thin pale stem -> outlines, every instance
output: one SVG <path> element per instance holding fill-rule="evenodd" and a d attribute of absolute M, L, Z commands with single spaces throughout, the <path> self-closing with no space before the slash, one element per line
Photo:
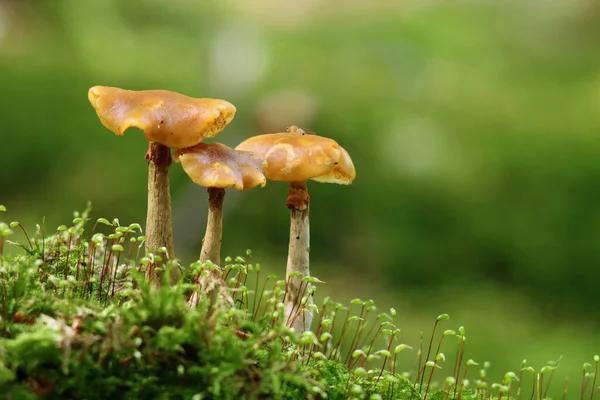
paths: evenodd
<path fill-rule="evenodd" d="M 208 188 L 208 214 L 206 230 L 199 259 L 202 263 L 210 260 L 214 265 L 220 265 L 220 257 L 222 238 L 223 214 L 223 205 L 225 193 L 225 189 L 212 188 Z"/>
<path fill-rule="evenodd" d="M 293 182 L 289 184 L 289 195 L 286 206 L 290 209 L 291 219 L 288 257 L 286 271 L 286 282 L 288 282 L 288 294 L 285 299 L 286 321 L 294 312 L 295 305 L 301 303 L 301 288 L 302 278 L 306 276 L 310 276 L 309 265 L 310 240 L 309 219 L 309 197 L 305 182 Z M 309 308 L 303 315 L 302 318 L 298 318 L 293 322 L 292 327 L 299 333 L 309 330 L 312 323 L 312 313 Z M 313 303 L 312 296 L 309 296 L 305 307 Z M 299 276 L 290 276 L 291 274 L 300 272 Z"/>
<path fill-rule="evenodd" d="M 223 206 L 225 193 L 225 189 L 215 188 L 208 188 L 208 215 L 205 235 L 202 241 L 202 247 L 199 258 L 202 263 L 209 261 L 216 265 L 221 265 L 220 257 L 222 238 L 223 214 Z M 198 292 L 193 292 L 188 301 L 189 307 L 196 307 L 199 301 L 199 296 Z M 212 291 L 210 294 L 211 298 L 211 304 L 214 304 L 216 292 Z M 214 272 L 214 276 L 218 276 L 218 272 Z"/>
<path fill-rule="evenodd" d="M 147 254 L 150 253 L 157 255 L 160 248 L 165 247 L 169 258 L 174 259 L 174 251 L 172 227 L 170 187 L 169 176 L 169 168 L 172 162 L 171 154 L 169 147 L 151 141 L 145 157 L 149 163 L 148 186 L 148 204 L 146 226 L 146 236 L 145 249 Z M 153 284 L 159 286 L 162 281 L 155 270 L 156 263 L 150 263 L 146 272 L 146 277 Z M 179 272 L 175 267 L 171 271 L 171 280 L 173 284 L 177 281 Z M 160 255 L 166 264 L 166 255 Z"/>

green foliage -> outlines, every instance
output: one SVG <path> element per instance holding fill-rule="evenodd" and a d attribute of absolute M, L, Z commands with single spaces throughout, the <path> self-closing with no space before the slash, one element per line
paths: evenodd
<path fill-rule="evenodd" d="M 207 398 L 284 397 L 283 393 L 295 393 L 302 397 L 313 392 L 314 383 L 305 368 L 299 369 L 295 363 L 284 358 L 279 341 L 291 334 L 281 323 L 263 331 L 256 324 L 245 319 L 245 312 L 237 309 L 231 297 L 225 293 L 209 313 L 209 297 L 202 296 L 197 307 L 189 308 L 185 300 L 190 291 L 198 286 L 184 282 L 172 287 L 150 288 L 131 260 L 119 262 L 113 253 L 115 245 L 132 229 L 119 230 L 118 222 L 110 224 L 114 231 L 103 239 L 96 234 L 90 242 L 82 236 L 87 213 L 83 213 L 80 224 L 59 228 L 53 236 L 44 239 L 40 229 L 31 239 L 32 247 L 24 246 L 24 253 L 8 260 L 3 259 L 1 272 L 2 316 L 0 347 L 0 386 L 5 394 L 10 393 L 18 399 L 17 393 L 51 391 L 53 398 L 148 398 L 162 392 L 166 398 Z M 253 335 L 246 335 L 237 330 L 242 326 Z M 266 351 L 269 346 L 280 351 Z M 178 268 L 174 263 L 167 268 Z"/>
<path fill-rule="evenodd" d="M 87 211 L 77 215 L 69 226 L 60 226 L 48 237 L 40 225 L 32 237 L 23 229 L 27 243 L 8 241 L 18 223 L 2 224 L 1 250 L 6 245 L 19 246 L 23 251 L 7 258 L 0 250 L 0 394 L 9 399 L 96 399 L 113 398 L 141 399 L 264 398 L 295 399 L 299 398 L 445 400 L 461 398 L 465 400 L 506 396 L 521 390 L 524 374 L 506 373 L 499 383 L 487 383 L 486 364 L 472 384 L 468 377 L 477 373 L 475 360 L 464 360 L 465 331 L 463 327 L 436 334 L 437 326 L 450 320 L 450 315 L 442 314 L 435 319 L 426 357 L 422 343 L 410 372 L 397 371 L 399 357 L 405 357 L 414 347 L 397 342 L 402 333 L 394 323 L 397 310 L 376 314 L 375 302 L 355 299 L 346 307 L 327 298 L 322 305 L 311 310 L 318 315 L 311 330 L 299 335 L 286 326 L 282 313 L 286 282 L 260 278 L 260 265 L 251 263 L 251 253 L 227 261 L 222 269 L 210 264 L 195 263 L 185 268 L 171 259 L 163 269 L 164 283 L 159 287 L 152 287 L 144 280 L 144 268 L 159 259 L 151 253 L 140 259 L 138 250 L 145 244 L 139 225 L 121 226 L 117 220 L 98 219 L 88 234 L 85 230 L 90 218 Z M 542 367 L 538 373 L 524 361 L 521 370 L 533 372 L 532 394 L 545 398 L 557 361 Z M 583 364 L 583 383 L 595 388 L 598 362 L 596 355 L 594 373 L 591 364 Z M 170 268 L 181 268 L 183 277 L 175 286 L 169 285 Z M 188 301 L 194 292 L 200 298 L 197 305 Z M 442 383 L 439 370 L 452 372 Z M 110 229 L 106 234 L 95 232 L 101 226 Z"/>

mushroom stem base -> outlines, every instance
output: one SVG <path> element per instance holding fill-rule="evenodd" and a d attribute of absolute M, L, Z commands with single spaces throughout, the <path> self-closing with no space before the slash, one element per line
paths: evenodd
<path fill-rule="evenodd" d="M 225 189 L 212 188 L 208 188 L 208 216 L 206 230 L 199 259 L 203 262 L 210 260 L 213 264 L 220 265 L 220 256 L 222 240 L 223 212 L 223 206 L 225 193 Z"/>
<path fill-rule="evenodd" d="M 286 294 L 285 299 L 286 317 L 286 325 L 292 327 L 299 333 L 309 330 L 312 323 L 312 310 L 306 307 L 313 303 L 312 295 L 308 294 L 310 284 L 301 281 L 304 276 L 310 276 L 309 265 L 310 240 L 309 217 L 309 198 L 305 183 L 300 185 L 296 184 L 290 184 L 288 203 L 291 216 L 290 234 L 288 256 L 286 271 Z M 306 303 L 302 305 L 302 300 L 304 296 L 308 296 Z M 300 272 L 300 276 L 290 276 L 291 274 Z"/>
<path fill-rule="evenodd" d="M 162 144 L 150 142 L 145 158 L 149 162 L 148 187 L 148 204 L 146 226 L 146 237 L 145 248 L 146 254 L 151 253 L 159 255 L 158 250 L 162 247 L 166 248 L 167 254 L 159 254 L 166 264 L 167 258 L 174 259 L 174 251 L 172 227 L 170 186 L 169 175 L 169 168 L 172 162 L 170 149 Z M 160 285 L 162 282 L 155 269 L 158 265 L 151 263 L 147 265 L 146 278 L 154 285 Z M 171 268 L 171 282 L 175 283 L 179 276 L 179 271 L 175 268 Z"/>

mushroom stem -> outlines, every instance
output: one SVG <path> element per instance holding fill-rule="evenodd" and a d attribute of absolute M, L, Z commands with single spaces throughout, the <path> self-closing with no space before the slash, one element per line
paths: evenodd
<path fill-rule="evenodd" d="M 208 188 L 208 216 L 205 236 L 204 237 L 200 257 L 200 261 L 203 262 L 210 260 L 213 264 L 220 265 L 220 257 L 222 238 L 223 212 L 223 205 L 225 193 L 225 189 L 215 188 Z"/>
<path fill-rule="evenodd" d="M 290 182 L 289 187 L 289 195 L 286 205 L 290 209 L 291 219 L 289 246 L 286 273 L 286 291 L 285 304 L 286 312 L 285 321 L 299 333 L 309 330 L 312 323 L 312 313 L 311 309 L 301 310 L 313 302 L 312 297 L 309 293 L 306 305 L 301 305 L 303 293 L 308 293 L 308 286 L 302 291 L 302 277 L 310 276 L 309 265 L 310 238 L 309 223 L 309 203 L 310 199 L 305 182 Z M 301 272 L 300 276 L 289 276 L 295 272 Z"/>
<path fill-rule="evenodd" d="M 174 250 L 172 229 L 171 208 L 170 185 L 168 172 L 172 162 L 170 150 L 167 146 L 153 142 L 150 142 L 148 150 L 145 156 L 149 163 L 148 186 L 148 204 L 146 226 L 146 237 L 145 248 L 146 254 L 151 253 L 158 255 L 158 251 L 162 246 L 167 249 L 168 257 L 174 259 Z M 146 277 L 152 284 L 161 285 L 161 280 L 155 270 L 157 266 L 155 263 L 149 263 L 146 272 Z M 171 280 L 173 284 L 178 280 L 179 271 L 174 267 L 171 271 Z M 165 255 L 161 255 L 166 263 Z"/>
<path fill-rule="evenodd" d="M 221 188 L 208 188 L 208 216 L 205 236 L 202 241 L 202 248 L 200 254 L 199 260 L 203 263 L 210 260 L 213 264 L 220 265 L 220 255 L 222 239 L 223 206 L 225 190 Z M 216 300 L 217 292 L 214 287 L 206 292 L 210 299 L 209 314 L 213 311 Z M 188 300 L 188 305 L 192 308 L 198 307 L 199 299 L 199 294 L 195 290 Z M 218 273 L 214 273 L 212 277 L 219 278 Z"/>

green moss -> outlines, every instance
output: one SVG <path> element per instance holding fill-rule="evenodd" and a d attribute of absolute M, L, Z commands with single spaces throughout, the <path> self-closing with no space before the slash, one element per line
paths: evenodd
<path fill-rule="evenodd" d="M 514 395 L 521 382 L 509 373 L 498 383 L 487 383 L 485 373 L 472 367 L 468 376 L 464 369 L 476 363 L 461 359 L 465 349 L 456 351 L 457 345 L 465 341 L 464 330 L 437 332 L 432 350 L 421 345 L 418 355 L 419 364 L 410 372 L 396 372 L 396 363 L 411 347 L 396 343 L 400 332 L 394 324 L 395 310 L 376 315 L 374 302 L 355 299 L 346 307 L 327 299 L 315 313 L 314 331 L 299 335 L 287 328 L 282 319 L 282 302 L 286 282 L 260 278 L 259 267 L 250 263 L 250 254 L 231 260 L 220 270 L 209 264 L 184 267 L 172 261 L 165 268 L 181 268 L 183 278 L 177 285 L 152 288 L 144 281 L 144 266 L 158 260 L 152 255 L 138 258 L 143 239 L 136 224 L 124 228 L 116 221 L 99 220 L 89 232 L 84 231 L 88 216 L 86 211 L 68 227 L 61 226 L 51 235 L 44 235 L 40 227 L 25 244 L 11 243 L 12 229 L 6 225 L 0 226 L 2 246 L 17 245 L 23 250 L 10 258 L 0 254 L 1 319 L 0 324 L 0 394 L 10 399 L 148 399 L 327 398 L 445 400 L 459 397 L 465 400 Z M 189 307 L 186 300 L 196 290 L 201 298 L 197 307 Z M 95 232 L 96 227 L 108 225 L 112 231 L 104 235 Z M 537 382 L 544 385 L 543 373 L 551 373 L 552 368 L 546 368 Z M 217 292 L 215 303 L 205 292 Z M 453 354 L 454 359 L 446 359 L 442 351 Z M 442 363 L 446 377 L 437 371 Z M 591 373 L 585 379 L 589 384 L 595 375 Z M 431 351 L 429 364 L 423 357 Z M 530 395 L 528 383 L 522 390 Z M 264 288 L 257 293 L 247 288 Z M 437 317 L 435 326 L 446 318 Z"/>

